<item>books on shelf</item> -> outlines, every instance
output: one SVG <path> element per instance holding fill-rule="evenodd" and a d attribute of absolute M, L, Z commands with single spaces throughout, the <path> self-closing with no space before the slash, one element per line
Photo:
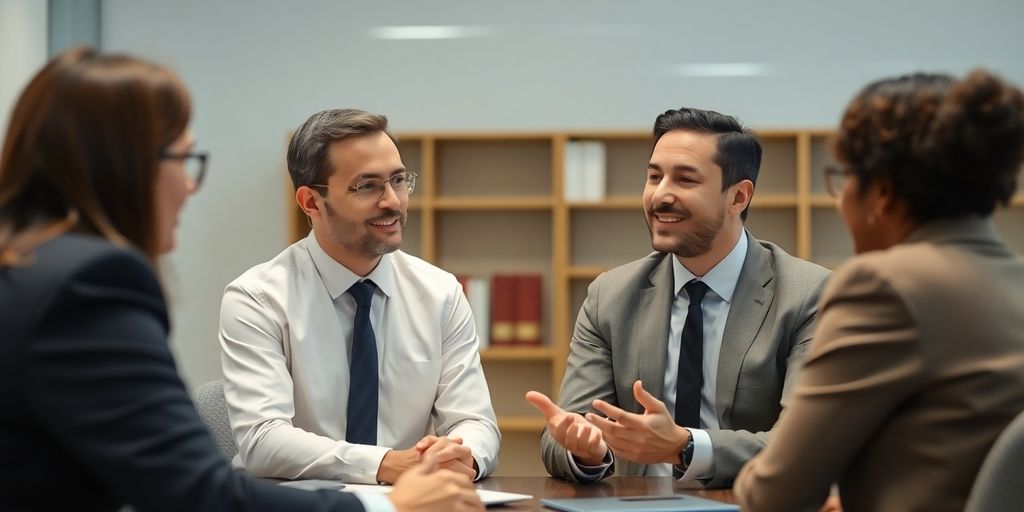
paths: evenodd
<path fill-rule="evenodd" d="M 540 274 L 496 274 L 491 278 L 460 276 L 458 277 L 474 315 L 481 349 L 492 347 L 515 347 L 519 346 L 536 347 L 541 345 L 543 339 L 541 334 L 543 294 L 542 278 Z"/>
<path fill-rule="evenodd" d="M 564 155 L 563 169 L 564 175 L 564 196 L 567 201 L 599 201 L 605 198 L 606 190 L 606 151 L 604 143 L 598 140 L 569 140 L 566 144 Z"/>
<path fill-rule="evenodd" d="M 458 276 L 458 280 L 462 285 L 474 317 L 480 350 L 485 350 L 490 344 L 490 303 L 491 299 L 490 282 L 487 278 L 479 277 Z"/>
<path fill-rule="evenodd" d="M 515 310 L 516 298 L 515 294 L 516 288 L 515 276 L 509 275 L 494 275 L 491 282 L 491 347 L 511 346 L 515 344 Z"/>
<path fill-rule="evenodd" d="M 492 279 L 491 309 L 492 323 L 492 346 L 541 346 L 542 280 L 540 274 L 495 274 Z"/>
<path fill-rule="evenodd" d="M 541 346 L 541 300 L 542 295 L 541 276 L 538 274 L 516 275 L 514 330 L 515 345 L 530 346 Z"/>

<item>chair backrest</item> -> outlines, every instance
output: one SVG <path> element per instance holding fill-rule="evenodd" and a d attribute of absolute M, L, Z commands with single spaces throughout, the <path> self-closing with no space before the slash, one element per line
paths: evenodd
<path fill-rule="evenodd" d="M 210 431 L 219 447 L 226 457 L 232 459 L 238 452 L 238 448 L 232 432 L 228 416 L 223 387 L 223 380 L 216 380 L 203 384 L 193 391 L 193 400 L 202 420 Z"/>
<path fill-rule="evenodd" d="M 977 476 L 964 512 L 979 512 L 1020 511 L 1024 506 L 1024 483 L 1021 479 L 1020 472 L 1021 461 L 1024 461 L 1024 412 L 1021 412 L 1005 429 L 999 436 L 987 455 Z"/>

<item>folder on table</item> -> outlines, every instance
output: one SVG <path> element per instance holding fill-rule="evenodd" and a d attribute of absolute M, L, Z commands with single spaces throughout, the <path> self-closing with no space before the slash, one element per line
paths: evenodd
<path fill-rule="evenodd" d="M 739 506 L 698 497 L 686 495 L 666 496 L 609 497 L 595 498 L 540 499 L 541 503 L 549 508 L 569 512 L 739 512 Z"/>

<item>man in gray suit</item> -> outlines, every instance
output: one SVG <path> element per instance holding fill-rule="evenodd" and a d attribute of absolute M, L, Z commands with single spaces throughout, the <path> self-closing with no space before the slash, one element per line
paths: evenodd
<path fill-rule="evenodd" d="M 600 275 L 591 285 L 576 324 L 558 407 L 542 394 L 530 391 L 526 398 L 548 417 L 541 444 L 543 461 L 551 475 L 579 482 L 593 482 L 614 474 L 671 476 L 716 487 L 730 486 L 742 465 L 763 448 L 794 384 L 799 365 L 812 336 L 818 296 L 829 271 L 791 256 L 772 243 L 756 240 L 743 228 L 760 166 L 761 147 L 756 137 L 733 117 L 710 111 L 687 108 L 667 111 L 656 119 L 653 132 L 655 144 L 647 171 L 643 202 L 654 253 Z"/>

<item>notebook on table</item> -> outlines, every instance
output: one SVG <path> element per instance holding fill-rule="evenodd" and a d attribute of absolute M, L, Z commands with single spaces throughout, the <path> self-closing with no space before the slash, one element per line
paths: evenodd
<path fill-rule="evenodd" d="M 666 496 L 609 497 L 595 498 L 540 499 L 541 503 L 548 508 L 569 512 L 739 512 L 739 506 L 699 497 L 684 495 Z"/>

